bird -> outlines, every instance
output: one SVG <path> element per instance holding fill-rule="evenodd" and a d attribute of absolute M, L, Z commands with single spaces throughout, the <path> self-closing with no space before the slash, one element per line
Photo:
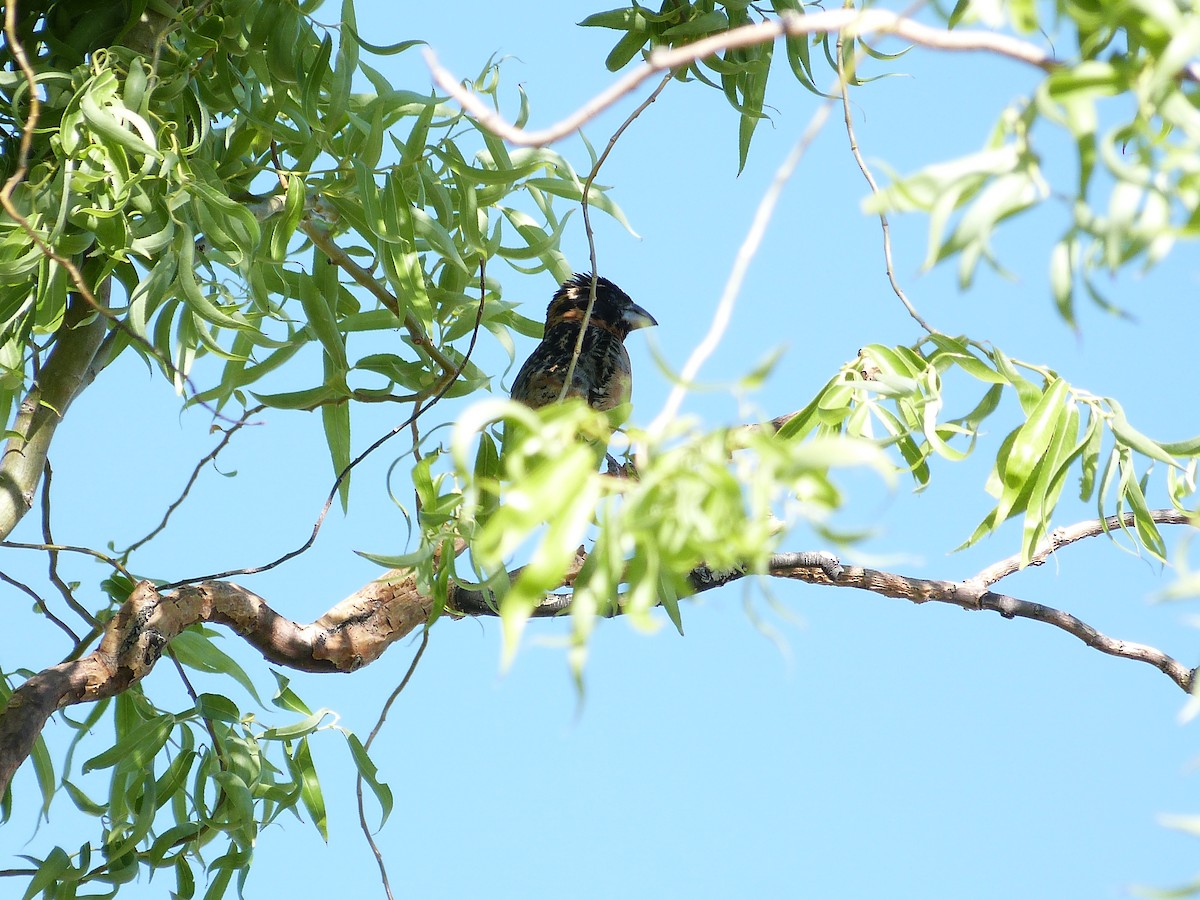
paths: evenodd
<path fill-rule="evenodd" d="M 634 330 L 658 325 L 656 319 L 607 278 L 597 276 L 595 301 L 583 334 L 583 342 L 565 396 L 563 388 L 587 310 L 593 276 L 577 272 L 557 289 L 547 309 L 543 339 L 520 368 L 511 388 L 511 399 L 536 409 L 559 401 L 560 397 L 582 399 L 597 411 L 608 411 L 630 400 L 632 376 L 630 359 L 623 341 Z"/>

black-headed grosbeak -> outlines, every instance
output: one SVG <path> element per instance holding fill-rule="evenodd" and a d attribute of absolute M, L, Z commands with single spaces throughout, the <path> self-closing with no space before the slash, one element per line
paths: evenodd
<path fill-rule="evenodd" d="M 623 342 L 632 330 L 657 325 L 657 321 L 610 280 L 600 277 L 597 281 L 595 302 L 584 333 L 582 347 L 565 397 L 580 397 L 596 410 L 607 411 L 629 400 L 632 386 L 631 363 Z M 543 340 L 522 366 L 513 383 L 511 398 L 534 408 L 558 402 L 588 305 L 592 275 L 577 273 L 559 287 L 548 306 Z"/>

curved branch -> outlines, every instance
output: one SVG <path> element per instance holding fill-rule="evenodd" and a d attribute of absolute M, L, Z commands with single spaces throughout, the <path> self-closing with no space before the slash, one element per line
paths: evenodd
<path fill-rule="evenodd" d="M 375 660 L 393 643 L 427 620 L 434 601 L 418 592 L 412 572 L 396 571 L 349 596 L 311 624 L 299 624 L 276 613 L 261 597 L 231 582 L 210 582 L 184 586 L 171 593 L 162 593 L 148 581 L 140 582 L 106 628 L 99 647 L 89 655 L 45 669 L 17 687 L 0 718 L 0 797 L 28 754 L 50 715 L 58 709 L 82 702 L 92 702 L 121 693 L 150 673 L 170 642 L 187 626 L 201 622 L 225 624 L 261 652 L 268 661 L 294 669 L 318 673 L 351 672 Z"/>
<path fill-rule="evenodd" d="M 352 672 L 378 659 L 388 647 L 428 621 L 436 600 L 418 590 L 415 571 L 400 568 L 369 584 L 310 624 L 299 624 L 276 613 L 261 597 L 231 582 L 207 581 L 164 592 L 143 580 L 106 627 L 99 648 L 87 656 L 42 670 L 15 690 L 0 718 L 0 796 L 29 753 L 50 715 L 59 708 L 114 696 L 149 674 L 168 645 L 187 626 L 204 621 L 228 626 L 276 664 L 314 673 Z M 917 603 L 942 602 L 973 611 L 989 610 L 1007 618 L 1025 618 L 1056 626 L 1103 653 L 1154 665 L 1183 690 L 1191 692 L 1197 673 L 1156 648 L 1109 637 L 1066 611 L 992 592 L 982 577 L 958 582 L 918 578 L 856 566 L 844 567 L 828 552 L 773 554 L 764 574 L 828 586 L 853 588 Z M 497 616 L 496 604 L 483 592 L 450 584 L 445 609 L 453 616 Z M 693 593 L 715 589 L 752 574 L 744 568 L 717 572 L 702 566 L 689 573 Z M 571 596 L 551 593 L 532 613 L 538 618 L 559 615 L 570 609 Z M 1104 530 L 1102 525 L 1087 522 L 1058 531 L 1058 546 Z M 571 586 L 588 557 L 580 547 L 561 584 Z M 619 598 L 608 615 L 623 612 Z"/>
<path fill-rule="evenodd" d="M 72 292 L 64 319 L 48 358 L 22 402 L 0 459 L 0 541 L 7 537 L 31 507 L 55 431 L 73 400 L 96 374 L 92 364 L 107 329 L 107 320 L 79 295 Z M 105 281 L 100 290 L 100 302 L 106 305 L 109 282 Z"/>
<path fill-rule="evenodd" d="M 777 566 L 773 557 L 770 574 L 814 583 L 856 588 L 916 603 L 935 602 L 949 603 L 971 611 L 993 611 L 1007 619 L 1026 618 L 1055 626 L 1076 637 L 1088 646 L 1107 654 L 1150 664 L 1162 671 L 1181 689 L 1191 693 L 1198 670 L 1189 668 L 1157 648 L 1109 637 L 1068 612 L 1036 603 L 993 592 L 976 580 L 953 582 L 913 578 L 893 573 L 858 567 L 847 567 L 838 581 L 830 581 L 822 574 L 815 574 L 812 569 Z"/>
<path fill-rule="evenodd" d="M 1132 512 L 1121 516 L 1110 516 L 1103 519 L 1088 520 L 1055 530 L 1040 542 L 1026 565 L 1031 566 L 1040 566 L 1058 549 L 1082 539 L 1109 533 L 1117 528 L 1126 529 L 1135 526 L 1136 519 Z M 989 586 L 1022 569 L 1022 554 L 1016 554 L 984 569 L 970 580 Z M 1149 516 L 1156 524 L 1173 524 L 1180 525 L 1195 524 L 1192 517 L 1175 509 L 1163 509 L 1150 510 Z"/>
<path fill-rule="evenodd" d="M 482 126 L 510 143 L 528 146 L 544 146 L 566 137 L 640 86 L 645 80 L 664 70 L 675 70 L 725 50 L 771 42 L 783 35 L 796 36 L 836 32 L 852 38 L 872 34 L 893 35 L 922 46 L 945 51 L 984 51 L 1050 72 L 1061 64 L 1051 55 L 1035 45 L 1004 34 L 979 30 L 949 30 L 923 24 L 885 9 L 841 9 L 802 15 L 786 12 L 775 20 L 739 27 L 681 47 L 652 51 L 644 64 L 636 68 L 562 120 L 548 128 L 533 131 L 513 126 L 466 88 L 438 62 L 436 55 L 428 48 L 423 53 L 436 85 L 455 99 Z M 1196 65 L 1185 70 L 1189 78 L 1197 78 Z"/>

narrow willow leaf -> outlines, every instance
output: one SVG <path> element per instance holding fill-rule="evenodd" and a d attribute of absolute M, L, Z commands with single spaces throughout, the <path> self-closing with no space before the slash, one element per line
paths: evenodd
<path fill-rule="evenodd" d="M 135 769 L 148 769 L 154 757 L 164 745 L 176 722 L 175 717 L 168 714 L 163 714 L 133 727 L 110 748 L 86 761 L 81 768 L 83 773 L 124 764 Z"/>
<path fill-rule="evenodd" d="M 1006 485 L 1010 487 L 1022 485 L 1046 449 L 1057 429 L 1062 428 L 1066 410 L 1064 403 L 1068 393 L 1068 386 L 1064 379 L 1056 378 L 1047 388 L 1038 404 L 1031 412 L 1025 424 L 1021 426 L 1004 466 L 1004 477 Z"/>
<path fill-rule="evenodd" d="M 181 664 L 197 671 L 228 676 L 238 683 L 261 706 L 262 702 L 251 679 L 242 667 L 230 656 L 216 646 L 212 637 L 194 626 L 181 632 L 171 643 L 171 651 L 174 658 Z"/>
<path fill-rule="evenodd" d="M 357 770 L 372 791 L 381 807 L 381 819 L 379 825 L 380 830 L 389 818 L 394 803 L 392 791 L 386 783 L 379 780 L 377 767 L 370 758 L 358 737 L 351 732 L 344 732 L 345 737 Z"/>
<path fill-rule="evenodd" d="M 327 708 L 322 708 L 300 720 L 288 725 L 268 729 L 262 733 L 261 740 L 291 740 L 311 734 L 320 728 L 323 720 L 327 717 L 335 715 L 333 711 Z"/>
<path fill-rule="evenodd" d="M 1023 565 L 1028 563 L 1040 542 L 1046 535 L 1057 497 L 1052 488 L 1055 478 L 1072 456 L 1078 425 L 1079 415 L 1077 406 L 1072 400 L 1059 418 L 1048 446 L 1038 460 L 1025 512 L 1021 551 Z"/>
<path fill-rule="evenodd" d="M 321 408 L 322 421 L 335 477 L 341 478 L 338 487 L 339 497 L 343 511 L 347 510 L 351 476 L 348 470 L 351 459 L 350 453 L 351 433 L 350 404 L 343 402 L 325 404 Z M 345 389 L 344 374 L 328 372 L 335 365 L 326 357 L 327 378 L 331 373 L 339 389 Z"/>
<path fill-rule="evenodd" d="M 336 274 L 324 254 L 314 248 L 313 277 L 301 276 L 300 285 L 300 299 L 309 325 L 324 349 L 332 371 L 343 376 L 348 372 L 349 367 L 346 354 L 345 341 L 339 330 L 335 312 L 336 294 Z"/>
<path fill-rule="evenodd" d="M 1171 466 L 1179 466 L 1178 461 L 1160 445 L 1130 425 L 1121 406 L 1115 400 L 1109 399 L 1109 404 L 1113 410 L 1113 414 L 1109 421 L 1109 427 L 1118 442 L 1148 457 L 1165 463 Z"/>
<path fill-rule="evenodd" d="M 1152 516 L 1141 486 L 1138 481 L 1131 456 L 1121 455 L 1121 477 L 1119 489 L 1121 495 L 1127 502 L 1134 515 L 1135 531 L 1140 544 L 1162 563 L 1167 562 L 1165 543 Z"/>
<path fill-rule="evenodd" d="M 277 692 L 272 698 L 272 704 L 279 708 L 295 712 L 305 716 L 311 715 L 311 711 L 298 695 L 290 687 L 290 679 L 272 668 L 271 672 L 277 683 Z"/>
<path fill-rule="evenodd" d="M 288 759 L 301 784 L 301 799 L 314 825 L 324 840 L 328 842 L 327 818 L 325 803 L 316 770 L 313 762 L 307 736 L 298 743 L 293 754 Z"/>

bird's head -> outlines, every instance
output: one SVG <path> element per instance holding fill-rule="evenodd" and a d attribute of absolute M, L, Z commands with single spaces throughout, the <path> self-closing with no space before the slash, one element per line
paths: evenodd
<path fill-rule="evenodd" d="M 638 305 L 610 280 L 599 276 L 596 287 L 596 299 L 588 325 L 609 330 L 623 340 L 633 330 L 658 324 L 652 315 Z M 565 281 L 556 292 L 547 310 L 546 327 L 547 331 L 558 324 L 582 322 L 586 312 L 591 288 L 592 275 L 580 273 Z"/>

